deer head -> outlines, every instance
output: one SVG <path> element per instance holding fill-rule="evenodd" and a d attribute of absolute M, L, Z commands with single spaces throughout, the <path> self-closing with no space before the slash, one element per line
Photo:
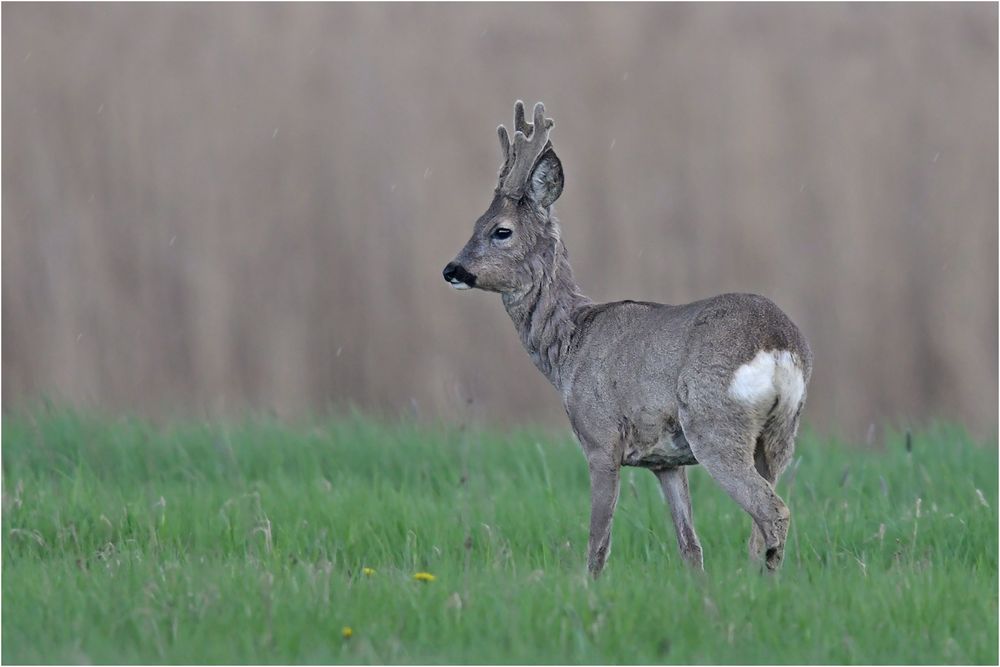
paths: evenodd
<path fill-rule="evenodd" d="M 476 221 L 472 236 L 460 253 L 443 270 L 444 279 L 457 289 L 478 288 L 507 295 L 526 292 L 533 283 L 536 272 L 532 270 L 532 261 L 544 253 L 551 254 L 553 242 L 559 239 L 558 224 L 551 218 L 550 207 L 560 195 L 563 187 L 563 174 L 561 164 L 548 138 L 554 120 L 544 118 L 544 107 L 542 103 L 535 104 L 532 123 L 526 123 L 523 104 L 519 99 L 514 106 L 514 135 L 512 143 L 503 124 L 497 128 L 503 161 L 493 199 L 487 211 Z"/>

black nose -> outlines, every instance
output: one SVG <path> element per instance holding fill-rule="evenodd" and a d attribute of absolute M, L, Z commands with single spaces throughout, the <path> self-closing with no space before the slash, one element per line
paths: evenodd
<path fill-rule="evenodd" d="M 443 271 L 443 276 L 446 281 L 453 284 L 463 283 L 469 287 L 474 287 L 476 283 L 476 276 L 465 269 L 462 265 L 455 262 L 450 262 Z"/>

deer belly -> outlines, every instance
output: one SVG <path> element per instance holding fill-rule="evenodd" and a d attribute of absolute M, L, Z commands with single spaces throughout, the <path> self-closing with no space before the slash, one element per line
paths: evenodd
<path fill-rule="evenodd" d="M 626 422 L 622 430 L 623 448 L 623 465 L 627 466 L 659 469 L 698 464 L 675 416 L 652 413 L 643 409 Z"/>

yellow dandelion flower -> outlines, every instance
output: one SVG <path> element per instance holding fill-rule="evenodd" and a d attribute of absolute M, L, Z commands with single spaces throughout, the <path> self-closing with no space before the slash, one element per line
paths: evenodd
<path fill-rule="evenodd" d="M 376 572 L 377 571 L 373 568 L 369 567 L 363 567 L 362 572 L 364 576 L 369 577 L 373 576 Z"/>
<path fill-rule="evenodd" d="M 349 639 L 353 636 L 353 632 L 352 628 L 348 626 L 344 626 L 342 629 L 342 635 L 344 639 Z"/>
<path fill-rule="evenodd" d="M 413 575 L 414 580 L 425 582 L 433 582 L 436 577 L 428 572 L 418 572 Z"/>

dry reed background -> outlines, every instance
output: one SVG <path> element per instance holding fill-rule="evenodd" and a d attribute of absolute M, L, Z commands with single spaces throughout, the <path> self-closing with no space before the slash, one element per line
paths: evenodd
<path fill-rule="evenodd" d="M 579 282 L 595 300 L 631 298 L 681 303 L 724 291 L 753 291 L 773 297 L 801 326 L 814 344 L 816 364 L 807 417 L 814 425 L 862 436 L 871 422 L 949 417 L 995 433 L 997 421 L 997 4 L 842 5 L 144 4 L 3 5 L 3 400 L 7 407 L 43 393 L 84 405 L 154 414 L 231 414 L 247 407 L 294 415 L 348 402 L 372 409 L 416 409 L 423 415 L 563 423 L 558 397 L 529 363 L 496 296 L 447 289 L 439 275 L 489 201 L 499 158 L 494 126 L 508 120 L 513 99 L 544 100 L 557 123 L 553 137 L 568 177 L 557 207 Z"/>

